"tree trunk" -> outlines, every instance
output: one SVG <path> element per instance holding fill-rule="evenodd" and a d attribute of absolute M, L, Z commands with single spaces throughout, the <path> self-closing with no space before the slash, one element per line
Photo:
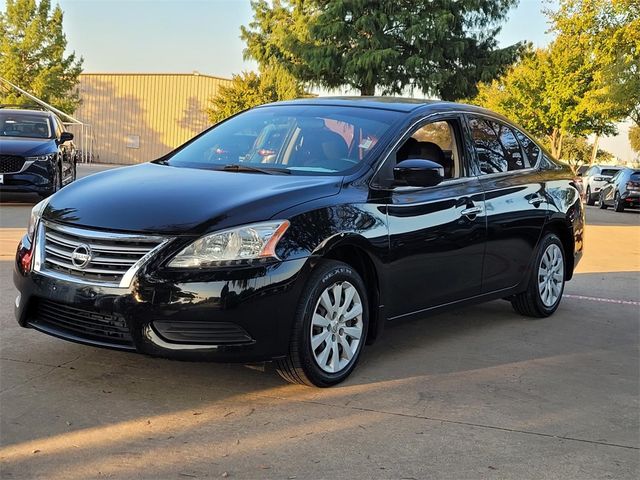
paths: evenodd
<path fill-rule="evenodd" d="M 550 146 L 552 156 L 559 161 L 562 151 L 562 146 L 564 133 L 558 129 L 554 129 L 549 137 L 551 145 Z"/>
<path fill-rule="evenodd" d="M 367 85 L 362 85 L 360 88 L 360 95 L 363 96 L 371 96 L 375 95 L 375 84 L 371 84 Z"/>
<path fill-rule="evenodd" d="M 589 166 L 592 166 L 595 162 L 597 157 L 599 140 L 600 136 L 597 133 L 594 140 L 593 147 Z"/>

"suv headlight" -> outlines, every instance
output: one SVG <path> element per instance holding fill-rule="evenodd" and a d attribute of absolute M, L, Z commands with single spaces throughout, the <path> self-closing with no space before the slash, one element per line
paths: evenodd
<path fill-rule="evenodd" d="M 194 241 L 181 251 L 167 265 L 172 268 L 200 268 L 248 264 L 260 259 L 278 259 L 275 250 L 276 245 L 291 224 L 286 220 L 252 224 L 209 234 Z"/>
<path fill-rule="evenodd" d="M 31 212 L 27 231 L 27 235 L 30 241 L 33 241 L 34 236 L 36 227 L 39 220 L 49 200 L 48 198 L 41 201 L 32 208 Z"/>
<path fill-rule="evenodd" d="M 56 154 L 55 153 L 51 153 L 49 154 L 26 157 L 25 160 L 28 161 L 48 161 L 53 160 Z"/>

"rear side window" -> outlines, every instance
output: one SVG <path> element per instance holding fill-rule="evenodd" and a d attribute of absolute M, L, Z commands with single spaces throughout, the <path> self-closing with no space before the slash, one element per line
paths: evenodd
<path fill-rule="evenodd" d="M 470 117 L 469 123 L 475 148 L 480 165 L 480 169 L 483 174 L 501 173 L 530 167 L 530 163 L 523 155 L 522 151 L 513 131 L 507 126 L 499 122 L 483 118 L 475 117 Z"/>
<path fill-rule="evenodd" d="M 537 144 L 522 132 L 516 129 L 514 129 L 515 134 L 519 141 L 521 146 L 525 153 L 526 157 L 525 163 L 529 162 L 526 168 L 536 165 L 541 151 Z"/>

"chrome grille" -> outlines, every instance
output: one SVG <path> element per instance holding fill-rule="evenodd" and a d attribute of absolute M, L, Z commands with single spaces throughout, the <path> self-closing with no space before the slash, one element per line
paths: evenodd
<path fill-rule="evenodd" d="M 64 226 L 46 222 L 39 230 L 41 248 L 42 246 L 40 272 L 53 272 L 89 283 L 127 287 L 123 284 L 127 274 L 149 256 L 152 251 L 164 243 L 166 239 L 160 237 L 139 235 L 115 234 Z"/>

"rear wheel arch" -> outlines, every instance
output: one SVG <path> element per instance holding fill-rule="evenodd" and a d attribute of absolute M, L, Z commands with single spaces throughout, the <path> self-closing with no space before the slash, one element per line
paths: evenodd
<path fill-rule="evenodd" d="M 554 233 L 561 241 L 564 251 L 566 274 L 565 272 L 566 280 L 570 280 L 573 276 L 575 247 L 573 235 L 570 228 L 561 220 L 552 220 L 545 226 L 542 237 L 547 233 Z"/>

